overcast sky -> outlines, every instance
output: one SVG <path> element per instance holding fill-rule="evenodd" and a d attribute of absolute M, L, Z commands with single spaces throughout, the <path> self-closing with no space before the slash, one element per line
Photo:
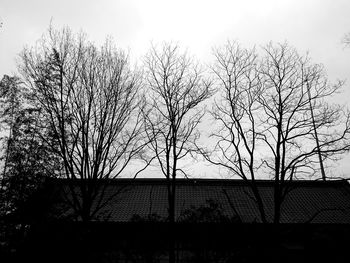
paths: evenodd
<path fill-rule="evenodd" d="M 308 51 L 314 62 L 324 64 L 330 80 L 347 79 L 343 95 L 338 98 L 339 102 L 347 104 L 350 108 L 350 48 L 346 48 L 341 44 L 341 40 L 345 33 L 350 32 L 350 0 L 344 0 L 194 0 L 94 0 L 61 0 L 57 1 L 43 0 L 0 0 L 0 19 L 3 23 L 0 33 L 0 77 L 4 74 L 12 74 L 16 72 L 15 60 L 17 55 L 25 45 L 33 45 L 47 29 L 52 19 L 53 27 L 69 26 L 75 31 L 83 30 L 97 44 L 102 43 L 107 36 L 112 36 L 117 45 L 130 51 L 132 58 L 136 60 L 146 52 L 152 42 L 175 40 L 184 48 L 188 48 L 189 52 L 205 62 L 210 60 L 211 48 L 221 44 L 228 39 L 238 40 L 243 46 L 248 47 L 263 45 L 270 41 L 277 42 L 287 41 L 301 53 Z M 350 156 L 347 156 L 338 168 L 339 172 L 350 174 Z"/>

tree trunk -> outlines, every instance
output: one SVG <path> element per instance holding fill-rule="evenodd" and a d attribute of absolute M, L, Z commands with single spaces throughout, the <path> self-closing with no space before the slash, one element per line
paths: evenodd
<path fill-rule="evenodd" d="M 274 200 L 274 224 L 278 224 L 280 223 L 281 205 L 281 197 L 279 193 L 279 186 L 278 189 L 275 189 Z"/>
<path fill-rule="evenodd" d="M 175 244 L 175 233 L 174 229 L 175 223 L 175 188 L 176 188 L 175 184 L 175 180 L 171 179 L 168 185 L 168 191 L 169 215 L 169 242 L 169 263 L 175 263 L 176 259 Z"/>

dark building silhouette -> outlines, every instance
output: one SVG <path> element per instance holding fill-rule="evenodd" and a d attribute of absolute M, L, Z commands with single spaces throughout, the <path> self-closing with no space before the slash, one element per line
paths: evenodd
<path fill-rule="evenodd" d="M 104 203 L 90 222 L 83 222 L 71 206 L 72 197 L 71 190 L 79 188 L 80 181 L 73 182 L 63 179 L 49 179 L 43 186 L 29 201 L 26 209 L 26 223 L 28 227 L 24 243 L 18 250 L 18 260 L 31 259 L 42 262 L 169 262 L 169 251 L 175 251 L 176 262 L 339 262 L 349 262 L 347 249 L 350 243 L 350 186 L 347 181 L 294 181 L 289 184 L 287 193 L 281 209 L 281 219 L 279 224 L 273 224 L 274 198 L 274 181 L 258 181 L 258 188 L 262 198 L 269 223 L 263 224 L 260 219 L 259 211 L 248 183 L 241 180 L 193 179 L 189 180 L 182 179 L 176 180 L 175 224 L 171 224 L 167 221 L 168 211 L 167 190 L 166 181 L 161 179 L 115 179 L 101 182 L 100 193 L 95 196 L 93 207 L 99 202 Z"/>

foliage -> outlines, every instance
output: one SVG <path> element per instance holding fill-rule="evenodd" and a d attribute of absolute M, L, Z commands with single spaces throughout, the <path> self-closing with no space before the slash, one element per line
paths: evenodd
<path fill-rule="evenodd" d="M 167 220 L 156 213 L 152 213 L 145 216 L 141 216 L 137 214 L 134 214 L 130 220 L 132 222 L 164 222 Z"/>
<path fill-rule="evenodd" d="M 2 244 L 1 249 L 6 253 L 18 248 L 23 241 L 27 230 L 29 213 L 31 213 L 28 208 L 28 201 L 41 185 L 44 177 L 53 176 L 60 171 L 60 163 L 59 159 L 47 144 L 42 140 L 42 136 L 49 136 L 48 131 L 39 128 L 39 123 L 45 122 L 40 113 L 40 109 L 33 107 L 30 100 L 30 94 L 18 77 L 11 77 L 5 75 L 0 83 L 1 112 L 2 144 L 3 154 L 1 160 L 3 163 L 3 170 L 1 174 L 0 212 Z"/>
<path fill-rule="evenodd" d="M 238 223 L 242 221 L 237 217 L 231 217 L 226 214 L 223 210 L 222 206 L 214 200 L 208 199 L 206 202 L 206 204 L 199 207 L 192 206 L 191 208 L 187 209 L 181 214 L 180 221 L 188 223 Z"/>

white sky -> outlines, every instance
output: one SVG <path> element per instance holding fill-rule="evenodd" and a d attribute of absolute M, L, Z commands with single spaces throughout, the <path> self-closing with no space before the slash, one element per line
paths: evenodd
<path fill-rule="evenodd" d="M 15 58 L 25 45 L 33 45 L 47 29 L 51 19 L 55 28 L 67 25 L 75 31 L 83 30 L 88 34 L 89 38 L 98 44 L 103 42 L 106 36 L 112 36 L 118 46 L 129 50 L 133 59 L 137 59 L 147 51 L 152 41 L 156 43 L 160 41 L 177 41 L 183 48 L 188 48 L 189 52 L 205 62 L 209 61 L 212 46 L 219 45 L 228 39 L 238 40 L 242 45 L 247 47 L 263 45 L 270 41 L 277 42 L 287 41 L 302 53 L 308 51 L 314 62 L 321 63 L 325 65 L 330 80 L 347 79 L 343 95 L 338 98 L 339 102 L 347 104 L 350 109 L 350 48 L 346 49 L 341 45 L 341 40 L 345 33 L 350 32 L 350 0 L 185 0 L 94 0 L 59 0 L 54 1 L 46 0 L 0 0 L 0 19 L 3 23 L 0 33 L 0 75 L 16 73 Z M 350 174 L 350 154 L 341 163 L 337 168 L 340 173 Z"/>

